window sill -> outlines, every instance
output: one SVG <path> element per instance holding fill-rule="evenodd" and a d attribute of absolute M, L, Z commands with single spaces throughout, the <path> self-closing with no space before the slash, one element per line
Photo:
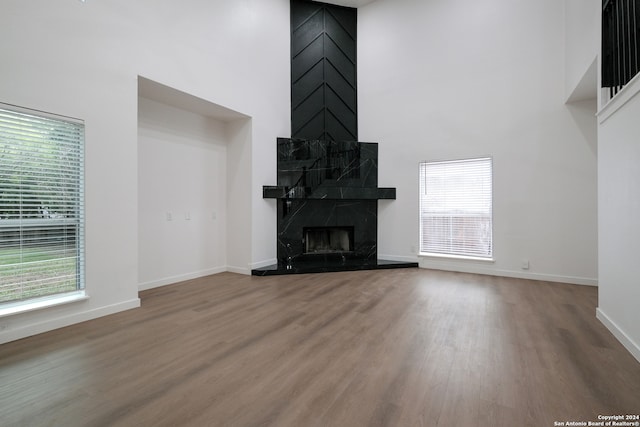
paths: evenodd
<path fill-rule="evenodd" d="M 83 290 L 74 292 L 51 296 L 33 299 L 25 301 L 4 303 L 0 304 L 0 318 L 47 308 L 80 301 L 88 300 L 89 298 Z"/>
<path fill-rule="evenodd" d="M 424 258 L 445 259 L 458 260 L 475 261 L 492 263 L 495 262 L 495 258 L 486 258 L 466 256 L 456 255 L 443 254 L 433 253 L 419 253 L 418 256 Z"/>

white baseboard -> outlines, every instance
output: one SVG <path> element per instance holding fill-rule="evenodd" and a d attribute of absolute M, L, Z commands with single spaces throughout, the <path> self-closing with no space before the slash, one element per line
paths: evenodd
<path fill-rule="evenodd" d="M 217 267 L 213 268 L 179 275 L 167 277 L 146 282 L 140 283 L 138 285 L 138 290 L 141 291 L 176 283 L 184 281 L 198 278 L 202 277 L 227 271 L 227 268 L 223 267 Z"/>
<path fill-rule="evenodd" d="M 389 260 L 389 261 L 408 262 L 418 262 L 419 260 L 417 256 L 406 256 L 388 255 L 384 255 L 378 254 L 378 259 Z"/>
<path fill-rule="evenodd" d="M 277 264 L 277 258 L 272 258 L 274 259 L 270 259 L 251 263 L 250 266 L 251 269 L 255 269 Z"/>
<path fill-rule="evenodd" d="M 555 275 L 525 271 L 517 271 L 491 268 L 483 265 L 470 263 L 450 263 L 439 261 L 433 261 L 421 259 L 418 265 L 422 268 L 469 273 L 526 279 L 532 280 L 556 282 L 592 286 L 598 286 L 598 281 L 594 278 L 589 278 L 570 276 Z"/>
<path fill-rule="evenodd" d="M 272 258 L 274 259 L 270 259 L 252 263 L 247 267 L 231 266 L 227 266 L 227 271 L 239 274 L 247 275 L 251 275 L 251 270 L 277 264 L 277 258 Z"/>
<path fill-rule="evenodd" d="M 140 299 L 136 298 L 131 300 L 91 310 L 69 315 L 51 318 L 41 322 L 28 325 L 0 333 L 0 344 L 9 342 L 57 329 L 108 315 L 135 308 L 140 307 Z"/>
<path fill-rule="evenodd" d="M 245 267 L 227 266 L 226 271 L 239 274 L 247 275 L 251 275 L 251 271 L 250 269 Z"/>
<path fill-rule="evenodd" d="M 604 325 L 621 343 L 640 363 L 640 345 L 634 342 L 632 338 L 627 335 L 616 323 L 599 308 L 596 308 L 596 316 Z"/>

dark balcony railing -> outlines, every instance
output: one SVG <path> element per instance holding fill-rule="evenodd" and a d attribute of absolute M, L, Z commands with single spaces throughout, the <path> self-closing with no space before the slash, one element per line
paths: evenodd
<path fill-rule="evenodd" d="M 608 97 L 611 98 L 621 90 L 640 70 L 640 0 L 603 0 L 602 27 L 602 87 L 608 90 Z"/>

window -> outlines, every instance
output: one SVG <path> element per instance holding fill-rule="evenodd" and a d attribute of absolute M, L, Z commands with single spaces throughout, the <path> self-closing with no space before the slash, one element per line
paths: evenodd
<path fill-rule="evenodd" d="M 11 106 L 0 103 L 0 304 L 77 291 L 84 289 L 84 208 L 83 204 L 84 156 L 84 124 L 79 121 Z"/>
<path fill-rule="evenodd" d="M 492 158 L 479 158 L 465 160 L 426 162 L 420 163 L 420 255 L 430 255 L 492 259 Z"/>

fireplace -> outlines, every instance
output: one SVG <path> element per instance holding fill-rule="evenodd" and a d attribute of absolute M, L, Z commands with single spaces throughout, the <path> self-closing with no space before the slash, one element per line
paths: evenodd
<path fill-rule="evenodd" d="M 353 239 L 354 231 L 353 227 L 303 227 L 303 233 L 304 237 L 303 242 L 304 254 L 343 254 L 353 252 Z"/>
<path fill-rule="evenodd" d="M 392 262 L 377 260 L 377 205 L 379 199 L 395 199 L 395 188 L 377 188 L 377 144 L 348 141 L 333 141 L 278 138 L 277 186 L 263 186 L 263 198 L 276 199 L 277 209 L 277 265 L 252 270 L 253 275 L 262 275 L 381 268 L 391 268 Z M 417 263 L 394 263 L 398 265 L 416 267 Z"/>
<path fill-rule="evenodd" d="M 277 207 L 277 264 L 252 270 L 253 275 L 264 275 L 407 267 L 417 267 L 417 263 L 407 263 L 378 260 L 377 231 L 377 217 L 378 199 L 396 199 L 396 188 L 378 188 L 378 144 L 358 142 L 357 92 L 356 66 L 357 62 L 357 9 L 304 0 L 291 0 L 291 138 L 277 138 L 277 182 L 275 186 L 263 186 L 263 198 L 274 199 Z"/>

